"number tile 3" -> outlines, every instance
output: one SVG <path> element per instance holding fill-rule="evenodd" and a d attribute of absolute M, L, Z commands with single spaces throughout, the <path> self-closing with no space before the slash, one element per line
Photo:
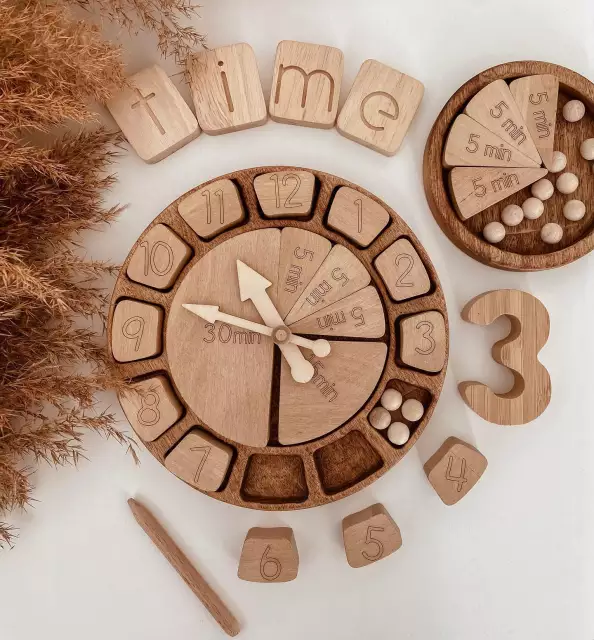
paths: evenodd
<path fill-rule="evenodd" d="M 373 563 L 386 557 L 399 549 L 402 544 L 402 537 L 398 527 L 390 515 L 382 504 L 377 503 L 361 511 L 350 515 L 343 519 L 342 526 L 344 546 L 348 563 L 352 568 L 359 568 Z"/>
<path fill-rule="evenodd" d="M 283 582 L 294 580 L 297 576 L 299 564 L 299 559 L 297 547 L 292 529 L 287 527 L 265 528 L 255 528 L 249 529 L 243 545 L 238 570 L 238 577 L 243 580 L 262 583 Z"/>

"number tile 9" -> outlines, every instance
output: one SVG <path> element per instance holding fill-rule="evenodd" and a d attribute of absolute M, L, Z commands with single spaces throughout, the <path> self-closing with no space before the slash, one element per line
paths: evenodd
<path fill-rule="evenodd" d="M 119 362 L 130 362 L 156 356 L 161 352 L 162 338 L 163 311 L 160 307 L 139 301 L 126 299 L 118 302 L 115 308 L 112 322 L 111 345 L 113 357 Z"/>

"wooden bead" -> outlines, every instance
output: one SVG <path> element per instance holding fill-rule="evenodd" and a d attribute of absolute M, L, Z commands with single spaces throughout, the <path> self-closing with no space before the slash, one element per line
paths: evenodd
<path fill-rule="evenodd" d="M 381 430 L 385 429 L 389 427 L 391 422 L 391 417 L 389 412 L 386 408 L 382 407 L 375 407 L 370 413 L 368 419 L 370 424 L 376 429 Z"/>
<path fill-rule="evenodd" d="M 579 181 L 578 177 L 574 173 L 566 172 L 557 178 L 556 185 L 557 189 L 563 194 L 571 194 L 577 189 L 579 185 Z"/>
<path fill-rule="evenodd" d="M 553 153 L 553 157 L 550 169 L 549 169 L 551 173 L 557 173 L 562 171 L 566 167 L 567 163 L 567 157 L 562 151 L 556 151 Z"/>
<path fill-rule="evenodd" d="M 381 397 L 380 402 L 382 406 L 389 411 L 395 411 L 401 407 L 403 399 L 402 395 L 397 389 L 389 388 L 384 391 Z"/>
<path fill-rule="evenodd" d="M 545 178 L 542 178 L 532 185 L 531 190 L 532 195 L 542 201 L 548 200 L 554 193 L 554 187 L 551 181 Z"/>
<path fill-rule="evenodd" d="M 403 417 L 407 420 L 411 422 L 418 422 L 423 417 L 424 413 L 424 409 L 423 405 L 419 400 L 413 399 L 407 399 L 403 404 L 401 410 Z"/>
<path fill-rule="evenodd" d="M 546 223 L 541 230 L 541 238 L 545 243 L 550 244 L 555 244 L 561 241 L 563 234 L 563 228 L 559 224 L 555 223 Z"/>
<path fill-rule="evenodd" d="M 524 213 L 521 207 L 512 203 L 504 208 L 501 214 L 501 219 L 504 224 L 508 226 L 516 226 L 521 223 L 524 217 Z"/>
<path fill-rule="evenodd" d="M 504 226 L 500 222 L 494 221 L 489 223 L 484 227 L 483 231 L 483 235 L 485 239 L 489 242 L 494 244 L 499 242 L 503 240 L 506 234 Z"/>
<path fill-rule="evenodd" d="M 594 138 L 590 138 L 583 141 L 580 146 L 580 152 L 583 158 L 587 160 L 594 160 Z"/>
<path fill-rule="evenodd" d="M 579 100 L 571 100 L 566 103 L 563 108 L 563 116 L 566 121 L 571 122 L 576 122 L 580 120 L 584 117 L 585 113 L 585 107 L 584 103 Z"/>
<path fill-rule="evenodd" d="M 544 204 L 540 198 L 532 197 L 525 200 L 522 205 L 522 209 L 525 217 L 531 220 L 539 218 L 543 214 L 544 210 Z"/>
<path fill-rule="evenodd" d="M 292 529 L 287 527 L 263 528 L 256 527 L 249 530 L 242 549 L 238 571 L 238 577 L 243 580 L 262 583 L 285 582 L 293 580 L 298 576 L 299 559 L 297 547 Z"/>
<path fill-rule="evenodd" d="M 585 204 L 579 200 L 575 199 L 569 201 L 565 204 L 563 209 L 563 213 L 566 219 L 572 221 L 577 221 L 581 220 L 585 216 L 586 210 Z"/>
<path fill-rule="evenodd" d="M 409 428 L 405 423 L 401 422 L 395 422 L 390 425 L 388 432 L 388 438 L 391 443 L 398 446 L 402 446 L 407 443 L 410 437 L 410 432 Z"/>

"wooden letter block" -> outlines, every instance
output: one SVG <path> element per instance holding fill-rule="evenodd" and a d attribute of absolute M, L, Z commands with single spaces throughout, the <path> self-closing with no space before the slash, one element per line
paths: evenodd
<path fill-rule="evenodd" d="M 446 168 L 458 166 L 520 167 L 539 167 L 537 163 L 523 154 L 515 148 L 505 142 L 499 137 L 465 114 L 460 114 L 455 120 L 449 132 L 445 146 L 443 163 Z"/>
<path fill-rule="evenodd" d="M 127 275 L 132 280 L 156 289 L 166 289 L 172 286 L 180 272 L 187 262 L 191 255 L 191 248 L 164 224 L 157 224 L 143 238 L 134 251 L 127 268 Z"/>
<path fill-rule="evenodd" d="M 118 395 L 123 410 L 128 420 L 135 431 L 144 441 L 153 441 L 161 435 L 182 416 L 183 410 L 166 376 L 158 375 L 130 385 L 130 388 L 123 391 Z"/>
<path fill-rule="evenodd" d="M 217 135 L 263 125 L 267 119 L 267 113 L 255 55 L 252 48 L 248 44 L 242 43 L 202 51 L 191 56 L 188 65 L 193 98 L 198 121 L 206 134 Z"/>
<path fill-rule="evenodd" d="M 332 128 L 336 120 L 343 70 L 343 55 L 340 50 L 332 47 L 291 41 L 281 41 L 277 48 L 269 108 L 270 116 L 275 121 L 298 125 L 322 128 Z"/>
<path fill-rule="evenodd" d="M 348 187 L 341 187 L 336 193 L 331 206 L 327 222 L 329 226 L 349 238 L 358 245 L 362 247 L 368 247 L 387 225 L 390 219 L 389 213 L 380 205 L 370 198 Z"/>
<path fill-rule="evenodd" d="M 243 546 L 238 571 L 238 577 L 243 580 L 254 582 L 287 582 L 293 580 L 297 577 L 299 562 L 298 552 L 292 529 L 287 527 L 267 528 L 256 528 L 249 529 Z"/>
<path fill-rule="evenodd" d="M 258 175 L 254 181 L 254 186 L 260 205 L 265 216 L 270 218 L 287 217 L 303 217 L 309 215 L 312 207 L 315 182 L 315 177 L 312 173 L 305 171 L 283 171 Z"/>
<path fill-rule="evenodd" d="M 550 170 L 552 166 L 559 85 L 558 77 L 551 75 L 534 75 L 514 80 L 510 85 L 510 91 L 528 127 L 528 130 L 545 165 Z"/>
<path fill-rule="evenodd" d="M 388 556 L 399 549 L 403 545 L 400 530 L 383 505 L 378 503 L 344 518 L 342 524 L 344 546 L 349 565 L 354 568 L 359 568 L 373 563 Z"/>
<path fill-rule="evenodd" d="M 471 490 L 481 477 L 488 464 L 487 460 L 477 449 L 457 438 L 450 436 L 424 466 L 425 472 L 431 484 L 441 499 L 446 505 L 450 506 L 458 502 Z"/>
<path fill-rule="evenodd" d="M 244 207 L 238 190 L 235 184 L 229 179 L 223 179 L 211 183 L 199 190 L 194 191 L 184 198 L 178 205 L 178 212 L 191 228 L 203 239 L 210 239 L 225 230 L 238 225 L 245 217 Z"/>
<path fill-rule="evenodd" d="M 463 167 L 456 167 L 450 172 L 449 179 L 451 191 L 456 208 L 463 221 L 501 201 L 542 178 L 548 173 L 547 169 L 541 168 L 517 168 L 511 169 L 501 168 Z"/>
<path fill-rule="evenodd" d="M 128 78 L 130 86 L 107 102 L 106 106 L 116 121 L 125 136 L 140 158 L 149 163 L 158 162 L 183 146 L 200 134 L 200 129 L 192 112 L 163 69 L 155 65 L 143 70 Z"/>
<path fill-rule="evenodd" d="M 412 244 L 405 238 L 400 238 L 380 254 L 375 261 L 375 266 L 386 286 L 391 297 L 396 301 L 402 301 L 428 293 L 431 288 L 431 283 L 426 269 L 421 259 Z"/>
<path fill-rule="evenodd" d="M 339 116 L 337 126 L 339 132 L 348 138 L 388 156 L 394 155 L 401 145 L 421 102 L 424 92 L 424 85 L 417 80 L 375 60 L 366 60 L 361 67 Z"/>
<path fill-rule="evenodd" d="M 437 311 L 428 311 L 404 318 L 400 323 L 400 358 L 407 365 L 420 370 L 436 373 L 443 369 L 446 356 L 446 334 L 444 317 Z"/>
<path fill-rule="evenodd" d="M 232 456 L 232 448 L 203 431 L 195 429 L 185 436 L 165 458 L 165 465 L 167 469 L 190 485 L 203 491 L 218 491 L 226 476 Z"/>
<path fill-rule="evenodd" d="M 540 165 L 541 159 L 522 114 L 514 100 L 507 84 L 503 79 L 499 79 L 486 86 L 473 97 L 465 108 L 465 113 L 473 119 L 494 133 L 504 141 Z"/>
<path fill-rule="evenodd" d="M 163 311 L 160 307 L 134 300 L 123 300 L 116 305 L 113 317 L 111 343 L 113 357 L 119 362 L 128 362 L 156 356 L 161 352 Z"/>

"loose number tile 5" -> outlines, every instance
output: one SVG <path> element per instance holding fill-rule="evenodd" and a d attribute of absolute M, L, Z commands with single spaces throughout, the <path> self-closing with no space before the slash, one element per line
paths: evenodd
<path fill-rule="evenodd" d="M 273 218 L 280 217 L 301 217 L 309 215 L 312 207 L 315 182 L 315 177 L 312 173 L 305 171 L 283 171 L 258 175 L 254 181 L 254 186 L 263 214 L 267 217 Z"/>
<path fill-rule="evenodd" d="M 133 300 L 123 300 L 116 305 L 114 313 L 112 326 L 111 345 L 113 357 L 119 362 L 128 362 L 156 356 L 161 352 L 161 341 L 163 317 L 163 310 L 157 306 Z"/>

